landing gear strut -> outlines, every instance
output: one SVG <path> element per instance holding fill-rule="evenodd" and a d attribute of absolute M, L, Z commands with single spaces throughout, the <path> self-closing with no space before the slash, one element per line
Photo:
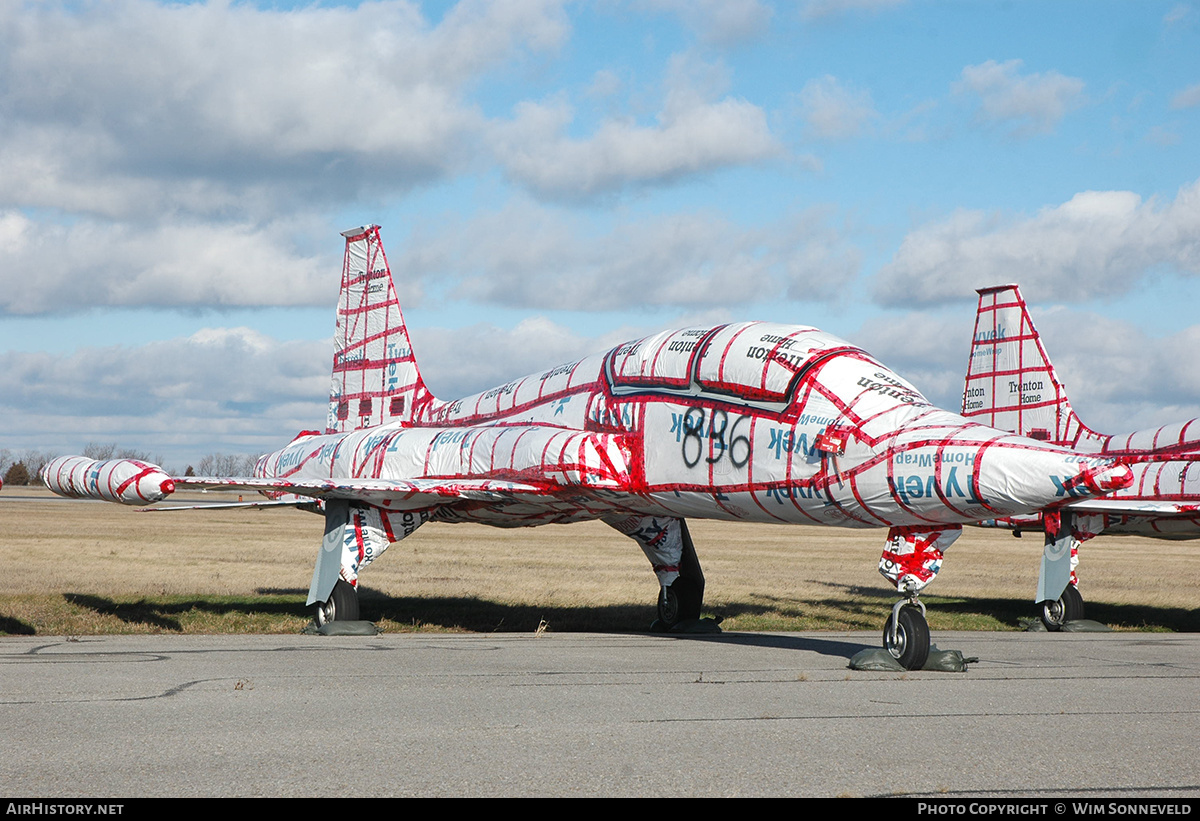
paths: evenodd
<path fill-rule="evenodd" d="M 897 602 L 885 625 L 883 633 L 883 646 L 906 670 L 915 670 L 923 668 L 928 658 L 930 650 L 930 632 L 925 616 L 925 606 L 914 597 Z"/>

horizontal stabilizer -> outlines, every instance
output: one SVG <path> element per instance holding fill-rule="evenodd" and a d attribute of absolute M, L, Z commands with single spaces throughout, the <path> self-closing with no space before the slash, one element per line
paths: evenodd
<path fill-rule="evenodd" d="M 1194 516 L 1200 513 L 1200 504 L 1147 500 L 1124 500 L 1116 498 L 1113 499 L 1092 499 L 1075 502 L 1065 506 L 1073 511 L 1082 512 L 1103 513 L 1112 515 L 1175 516 Z"/>

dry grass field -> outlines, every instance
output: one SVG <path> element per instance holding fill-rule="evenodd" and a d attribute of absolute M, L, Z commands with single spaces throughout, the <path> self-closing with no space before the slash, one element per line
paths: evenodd
<path fill-rule="evenodd" d="M 143 513 L 108 503 L 59 500 L 39 488 L 6 487 L 0 495 L 0 634 L 74 635 L 122 632 L 296 632 L 310 620 L 303 603 L 322 532 L 322 520 L 314 514 L 291 510 L 228 510 Z M 361 575 L 363 615 L 386 630 L 533 631 L 542 623 L 552 631 L 644 631 L 653 619 L 657 583 L 635 543 L 599 523 L 510 530 L 433 523 L 392 547 Z M 689 522 L 707 580 L 706 613 L 722 618 L 725 630 L 880 629 L 895 595 L 876 570 L 885 531 Z M 1119 629 L 1200 631 L 1200 543 L 1103 536 L 1085 545 L 1080 574 L 1089 617 Z M 932 629 L 1020 629 L 1032 614 L 1042 536 L 968 528 L 947 554 L 944 569 L 925 597 Z"/>

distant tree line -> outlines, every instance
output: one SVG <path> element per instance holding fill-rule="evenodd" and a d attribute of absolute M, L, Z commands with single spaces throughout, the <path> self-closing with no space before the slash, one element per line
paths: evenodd
<path fill-rule="evenodd" d="M 252 476 L 257 462 L 257 456 L 252 456 L 216 453 L 205 456 L 197 464 L 192 474 L 184 475 L 215 476 Z"/>
<path fill-rule="evenodd" d="M 59 454 L 51 452 L 34 450 L 27 450 L 18 452 L 0 448 L 0 479 L 4 486 L 13 486 L 35 484 L 41 484 L 40 474 L 41 468 Z"/>

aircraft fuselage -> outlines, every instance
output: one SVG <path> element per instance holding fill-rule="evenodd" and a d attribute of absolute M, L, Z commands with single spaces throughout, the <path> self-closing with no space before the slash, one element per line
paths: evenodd
<path fill-rule="evenodd" d="M 433 517 L 517 526 L 630 514 L 859 527 L 940 526 L 1015 514 L 1048 505 L 1065 492 L 1095 493 L 1078 480 L 1083 469 L 1103 469 L 1101 461 L 994 429 L 932 406 L 910 383 L 857 347 L 812 327 L 753 322 L 667 331 L 452 402 L 429 401 L 412 419 L 350 432 L 304 436 L 259 461 L 259 475 L 278 479 L 491 480 L 498 495 Z M 536 501 L 503 498 L 503 482 L 541 487 L 545 497 Z M 426 504 L 381 491 L 372 502 L 387 509 L 410 509 Z"/>

